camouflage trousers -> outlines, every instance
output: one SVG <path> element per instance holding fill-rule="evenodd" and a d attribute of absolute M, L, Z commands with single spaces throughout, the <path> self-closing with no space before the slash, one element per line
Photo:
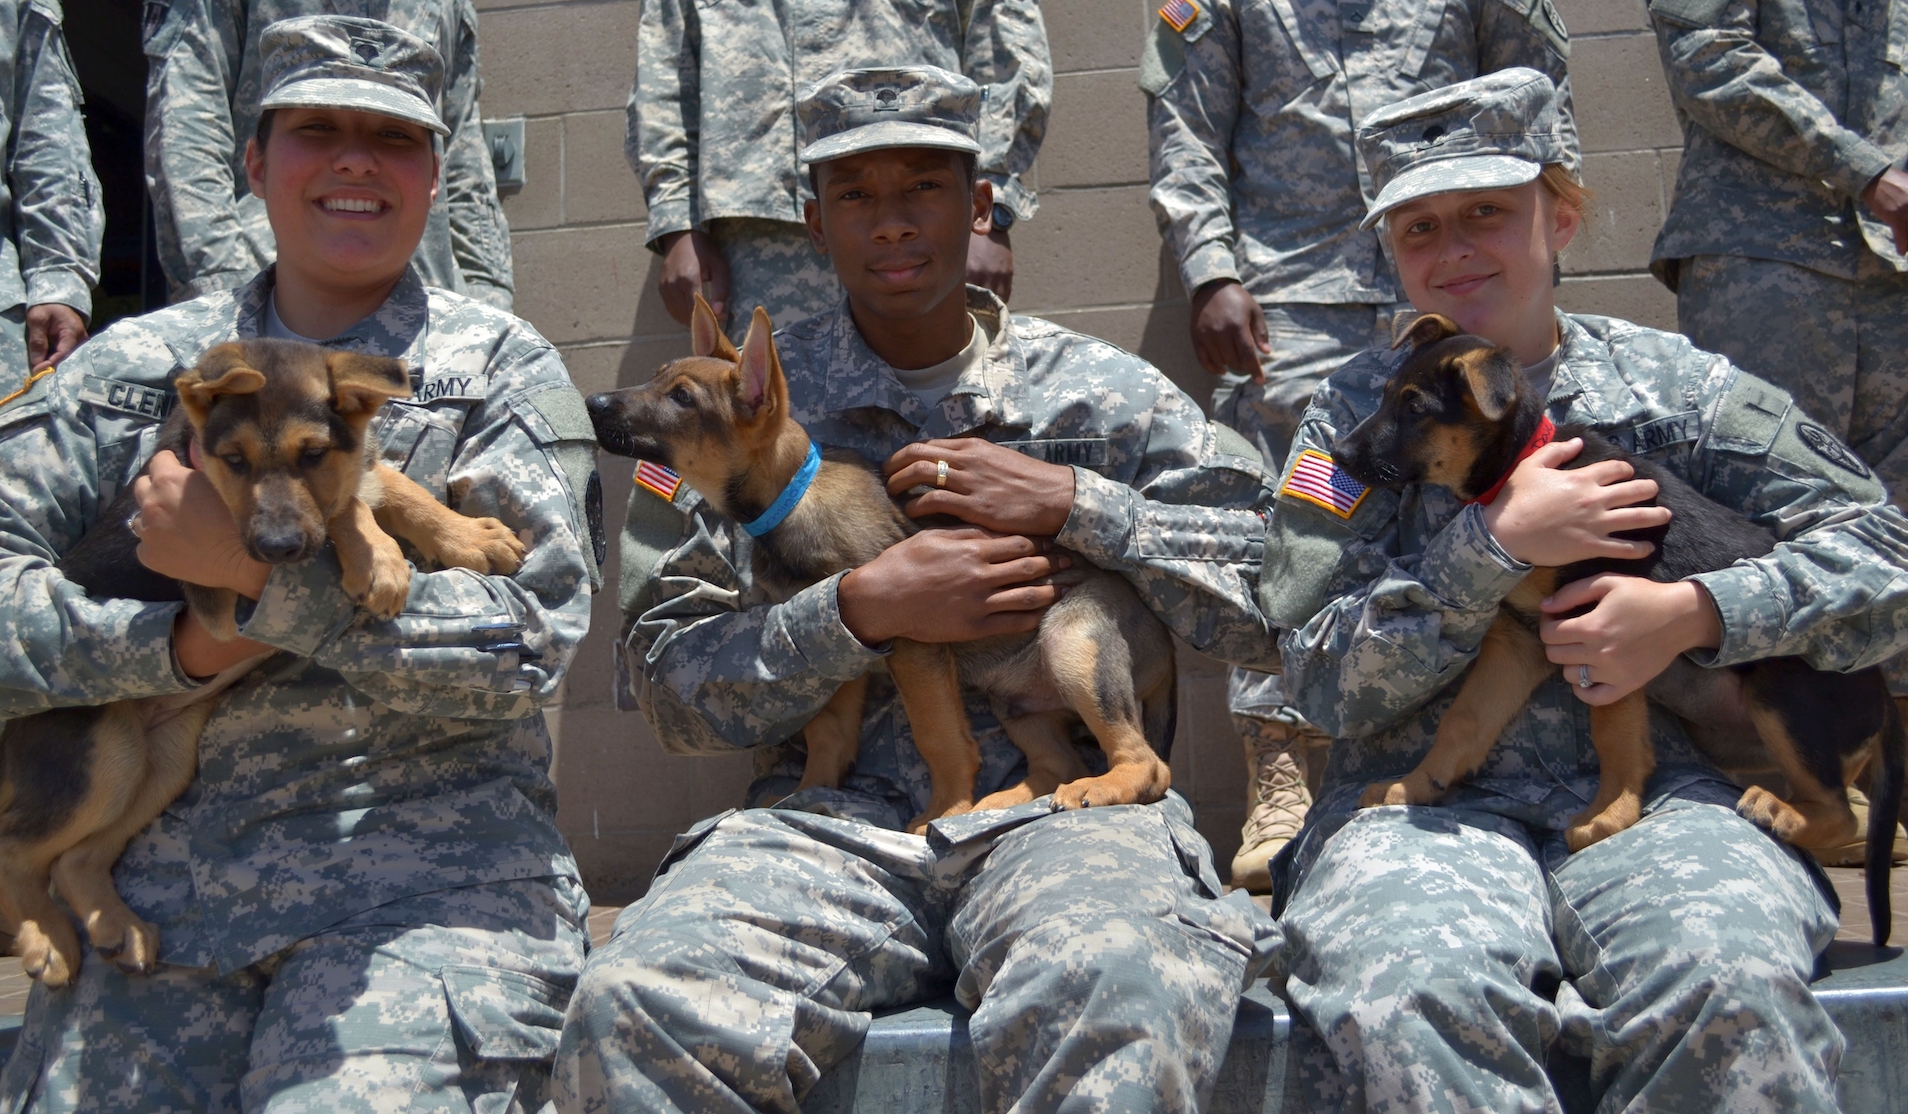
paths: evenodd
<path fill-rule="evenodd" d="M 764 306 L 776 328 L 836 307 L 843 295 L 829 258 L 815 251 L 804 224 L 750 218 L 730 218 L 711 221 L 710 233 L 721 249 L 730 271 L 729 330 L 738 345 L 745 335 L 755 306 Z"/>
<path fill-rule="evenodd" d="M 165 965 L 150 976 L 128 975 L 89 951 L 74 984 L 57 991 L 33 986 L 20 1041 L 0 1078 L 0 1108 L 9 1111 L 256 1112 L 505 1114 L 541 1105 L 565 1007 L 586 955 L 588 898 L 574 879 L 549 878 L 497 883 L 417 895 L 360 914 L 254 965 L 230 973 Z"/>
<path fill-rule="evenodd" d="M 1209 1095 L 1228 1045 L 1242 987 L 1279 938 L 1275 923 L 1240 894 L 1222 900 L 1209 846 L 1193 829 L 1189 807 L 1176 794 L 1155 805 L 1049 813 L 1045 802 L 939 821 L 926 839 L 856 821 L 783 809 L 734 811 L 704 822 L 679 839 L 646 897 L 620 914 L 609 942 L 593 954 L 571 1004 L 556 1067 L 556 1102 L 562 1111 L 702 1114 L 798 1111 L 802 1095 L 864 1038 L 872 1010 L 953 994 L 968 1009 L 984 1111 L 1196 1111 Z"/>
<path fill-rule="evenodd" d="M 1389 345 L 1391 319 L 1409 304 L 1295 304 L 1261 304 L 1272 352 L 1262 358 L 1265 383 L 1239 373 L 1224 374 L 1212 397 L 1213 417 L 1254 442 L 1268 468 L 1281 474 L 1296 430 L 1318 384 L 1353 355 L 1368 348 Z M 1233 715 L 1303 723 L 1286 702 L 1278 675 L 1235 667 L 1228 677 L 1228 702 Z"/>
<path fill-rule="evenodd" d="M 1314 1029 L 1330 1057 L 1300 1057 L 1310 1101 L 1319 1109 L 1406 1111 L 1558 1111 L 1560 1104 L 1545 1073 L 1546 1053 L 1559 1051 L 1588 1061 L 1599 1110 L 1832 1112 L 1843 1038 L 1808 989 L 1816 957 L 1837 932 L 1837 917 L 1812 875 L 1795 854 L 1723 806 L 1684 799 L 1659 800 L 1637 825 L 1576 854 L 1564 854 L 1560 833 L 1537 830 L 1496 814 L 1457 808 L 1380 808 L 1356 812 L 1325 843 L 1283 910 L 1291 951 L 1285 992 L 1296 1014 Z"/>

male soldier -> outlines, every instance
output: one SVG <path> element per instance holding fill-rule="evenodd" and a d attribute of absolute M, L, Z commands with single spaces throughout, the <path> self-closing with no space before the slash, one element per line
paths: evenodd
<path fill-rule="evenodd" d="M 31 371 L 61 361 L 86 339 L 92 286 L 97 281 L 104 220 L 100 186 L 90 163 L 90 154 L 79 110 L 81 93 L 63 40 L 59 0 L 0 0 L 0 53 L 13 62 L 12 80 L 0 86 L 0 135 L 8 153 L 5 181 L 0 181 L 0 307 L 0 396 L 20 388 Z"/>
<path fill-rule="evenodd" d="M 658 284 L 667 309 L 679 322 L 688 323 L 694 294 L 707 282 L 713 307 L 740 339 L 754 306 L 764 306 L 774 322 L 789 322 L 833 308 L 842 296 L 833 271 L 810 245 L 801 214 L 814 189 L 797 164 L 796 99 L 810 84 L 837 71 L 858 66 L 932 65 L 967 75 L 984 88 L 978 169 L 995 191 L 991 227 L 975 231 L 967 262 L 967 279 L 1008 299 L 1014 274 L 1009 229 L 1036 213 L 1036 192 L 1021 179 L 1039 152 L 1052 95 L 1052 73 L 1038 0 L 824 0 L 783 16 L 780 4 L 702 4 L 692 0 L 653 0 L 642 7 L 636 80 L 628 103 L 627 157 L 641 181 L 648 211 L 650 248 L 665 257 Z"/>
<path fill-rule="evenodd" d="M 798 733 L 843 682 L 870 672 L 896 637 L 937 643 L 1034 628 L 1054 591 L 1028 582 L 1053 566 L 1044 538 L 1128 579 L 1152 609 L 1195 647 L 1263 662 L 1270 635 L 1251 604 L 1268 490 L 1258 455 L 1139 358 L 1039 319 L 1009 316 L 996 294 L 964 283 L 970 229 L 986 229 L 993 193 L 972 168 L 981 147 L 982 90 L 956 73 L 921 68 L 845 71 L 811 88 L 797 110 L 820 198 L 806 204 L 807 227 L 848 293 L 843 306 L 785 328 L 777 338 L 792 414 L 819 441 L 886 462 L 891 492 L 935 482 L 940 460 L 950 465 L 945 488 L 909 501 L 909 514 L 951 514 L 973 525 L 912 535 L 870 563 L 771 604 L 754 588 L 739 526 L 713 513 L 694 491 L 665 483 L 632 507 L 624 538 L 627 682 L 664 745 L 685 753 L 778 745 Z M 566 1111 L 795 1111 L 805 1091 L 864 1036 L 873 1010 L 954 992 L 972 1015 L 982 1110 L 1196 1110 L 1208 1097 L 1227 1044 L 1242 983 L 1277 930 L 1241 893 L 1225 900 L 1184 798 L 1052 814 L 1048 801 L 936 820 L 924 839 L 901 830 L 929 802 L 929 781 L 891 682 L 872 678 L 856 767 L 839 788 L 794 791 L 803 765 L 796 753 L 769 754 L 749 801 L 782 800 L 707 820 L 679 840 L 646 898 L 625 910 L 577 987 L 558 1058 L 557 1101 Z M 982 753 L 977 794 L 1015 784 L 1026 768 L 982 697 L 964 702 Z"/>
<path fill-rule="evenodd" d="M 116 324 L 0 413 L 0 591 L 15 602 L 0 619 L 0 716 L 176 692 L 260 652 L 272 655 L 222 696 L 200 739 L 198 781 L 126 850 L 115 879 L 130 907 L 160 928 L 161 966 L 133 976 L 91 953 L 68 989 L 32 991 L 22 1038 L 0 1081 L 0 1108 L 57 1111 L 375 1110 L 401 1094 L 413 1108 L 503 1110 L 515 1098 L 534 1109 L 565 1000 L 584 958 L 587 899 L 555 823 L 549 736 L 542 713 L 586 627 L 595 567 L 585 504 L 594 485 L 588 420 L 555 350 L 526 324 L 485 304 L 424 284 L 412 262 L 439 179 L 441 59 L 430 45 L 393 25 L 326 15 L 278 22 L 259 35 L 260 87 L 273 124 L 246 152 L 247 179 L 271 223 L 279 259 L 245 286 Z M 303 563 L 265 567 L 245 557 L 232 517 L 206 477 L 161 452 L 138 481 L 140 561 L 157 572 L 242 594 L 240 639 L 219 644 L 179 605 L 90 598 L 53 567 L 147 459 L 175 377 L 212 344 L 259 336 L 319 339 L 337 349 L 403 358 L 412 370 L 413 398 L 386 403 L 374 427 L 385 460 L 467 514 L 497 516 L 533 545 L 515 576 L 417 571 L 404 612 L 390 622 L 369 621 L 346 597 L 331 550 Z"/>
<path fill-rule="evenodd" d="M 1212 398 L 1216 419 L 1252 438 L 1273 470 L 1282 465 L 1299 419 L 1320 380 L 1361 349 L 1389 344 L 1392 317 L 1408 306 L 1377 237 L 1359 227 L 1371 195 L 1371 172 L 1355 158 L 1353 136 L 1365 116 L 1399 99 L 1507 67 L 1526 66 L 1548 73 L 1563 89 L 1575 166 L 1574 125 L 1568 121 L 1567 34 L 1552 0 L 1369 0 L 1325 4 L 1273 0 L 1173 0 L 1163 5 L 1144 52 L 1140 84 L 1148 92 L 1153 206 L 1192 298 L 1192 339 L 1201 367 L 1223 377 Z M 1277 676 L 1235 668 L 1229 682 L 1232 719 L 1244 740 L 1254 799 L 1231 870 L 1233 883 L 1262 893 L 1270 887 L 1268 860 L 1296 834 L 1310 802 L 1304 751 L 1321 763 L 1328 740 L 1287 704 Z"/>
<path fill-rule="evenodd" d="M 1908 272 L 1908 180 L 1908 78 L 1901 70 L 1908 43 L 1908 10 L 1893 0 L 1654 0 L 1649 6 L 1671 95 L 1684 131 L 1685 145 L 1671 211 L 1654 245 L 1651 270 L 1677 294 L 1679 328 L 1699 347 L 1722 355 L 1791 392 L 1797 404 L 1871 466 L 1899 506 L 1908 498 Z M 1859 865 L 1860 840 L 1817 853 L 1829 865 Z M 1890 664 L 1890 685 L 1897 698 L 1908 698 L 1908 664 Z M 1896 860 L 1908 857 L 1908 842 L 1897 836 Z M 1866 801 L 1850 792 L 1864 825 Z"/>
<path fill-rule="evenodd" d="M 510 310 L 514 286 L 508 226 L 499 203 L 491 158 L 481 127 L 477 16 L 469 0 L 194 0 L 147 0 L 143 40 L 149 66 L 146 125 L 146 178 L 154 212 L 159 254 L 175 302 L 213 291 L 242 287 L 275 256 L 275 242 L 262 201 L 249 191 L 242 159 L 247 143 L 260 130 L 262 77 L 261 32 L 273 22 L 315 11 L 387 20 L 432 44 L 448 68 L 436 110 L 450 131 L 437 138 L 444 173 L 416 260 L 423 282 Z"/>

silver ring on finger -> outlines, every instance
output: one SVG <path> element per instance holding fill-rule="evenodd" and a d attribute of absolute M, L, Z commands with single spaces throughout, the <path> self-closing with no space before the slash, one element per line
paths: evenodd
<path fill-rule="evenodd" d="M 125 521 L 126 528 L 137 538 L 143 538 L 143 528 L 142 511 L 135 510 Z"/>
<path fill-rule="evenodd" d="M 1590 676 L 1589 666 L 1582 663 L 1579 667 L 1577 685 L 1581 688 L 1586 689 L 1592 687 L 1594 683 Z"/>
<path fill-rule="evenodd" d="M 949 473 L 949 465 L 946 460 L 942 459 L 936 461 L 936 470 L 935 487 L 945 489 Z"/>

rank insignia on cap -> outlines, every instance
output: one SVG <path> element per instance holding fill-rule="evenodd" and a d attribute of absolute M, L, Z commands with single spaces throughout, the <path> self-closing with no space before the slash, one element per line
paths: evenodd
<path fill-rule="evenodd" d="M 1307 449 L 1301 455 L 1279 493 L 1317 505 L 1344 519 L 1349 519 L 1367 493 L 1367 486 L 1348 475 L 1326 454 L 1317 450 Z"/>
<path fill-rule="evenodd" d="M 635 483 L 649 490 L 666 501 L 672 501 L 681 485 L 681 478 L 677 473 L 663 466 L 644 460 L 639 460 L 634 475 Z"/>
<path fill-rule="evenodd" d="M 1172 27 L 1174 31 L 1183 33 L 1190 24 L 1198 17 L 1200 10 L 1197 4 L 1191 0 L 1170 0 L 1157 10 L 1162 20 Z"/>

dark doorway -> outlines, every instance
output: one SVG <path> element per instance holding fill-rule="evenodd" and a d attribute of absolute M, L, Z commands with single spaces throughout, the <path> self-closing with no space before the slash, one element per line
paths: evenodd
<path fill-rule="evenodd" d="M 142 146 L 146 69 L 140 34 L 141 0 L 66 0 L 64 30 L 85 99 L 85 127 L 95 169 L 101 181 L 106 217 L 100 284 L 94 295 L 93 333 L 115 320 L 164 306 L 167 288 L 156 255 L 143 176 Z"/>

